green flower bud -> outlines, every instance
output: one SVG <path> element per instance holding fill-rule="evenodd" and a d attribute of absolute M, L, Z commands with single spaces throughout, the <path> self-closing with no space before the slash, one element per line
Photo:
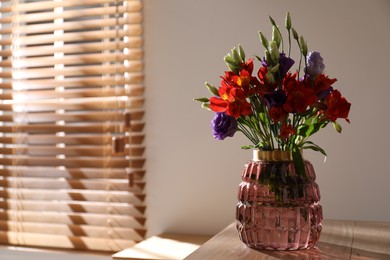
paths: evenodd
<path fill-rule="evenodd" d="M 276 73 L 279 69 L 280 64 L 278 62 L 276 65 L 272 67 L 269 71 L 272 73 Z"/>
<path fill-rule="evenodd" d="M 299 36 L 298 38 L 298 34 L 294 28 L 291 28 L 292 32 L 293 32 L 293 36 L 295 40 L 298 40 Z"/>
<path fill-rule="evenodd" d="M 261 41 L 263 46 L 264 46 L 265 49 L 268 49 L 268 41 L 264 35 L 261 33 L 263 32 L 259 32 L 260 38 Z"/>
<path fill-rule="evenodd" d="M 245 61 L 245 53 L 242 47 L 240 46 L 242 45 L 238 45 L 239 49 L 239 51 L 240 57 L 242 61 Z"/>
<path fill-rule="evenodd" d="M 272 64 L 272 61 L 271 56 L 268 50 L 265 50 L 264 52 L 267 65 L 268 64 Z"/>
<path fill-rule="evenodd" d="M 302 35 L 299 39 L 300 47 L 301 47 L 301 51 L 304 56 L 307 56 L 308 50 L 307 45 Z"/>
<path fill-rule="evenodd" d="M 210 104 L 208 103 L 202 103 L 201 107 L 211 111 L 210 106 Z"/>
<path fill-rule="evenodd" d="M 224 60 L 225 62 L 229 62 L 234 63 L 234 61 L 230 54 L 226 54 L 228 55 L 225 55 Z"/>
<path fill-rule="evenodd" d="M 280 56 L 280 55 L 277 44 L 275 41 L 271 41 L 269 42 L 270 50 L 270 55 L 273 62 L 273 64 L 275 64 L 279 62 Z"/>
<path fill-rule="evenodd" d="M 333 124 L 333 126 L 338 133 L 341 133 L 342 132 L 342 128 L 340 124 L 337 122 L 335 121 L 331 124 Z"/>
<path fill-rule="evenodd" d="M 275 84 L 276 82 L 274 78 L 274 76 L 272 72 L 270 71 L 268 71 L 266 75 L 267 82 L 270 84 Z"/>
<path fill-rule="evenodd" d="M 239 73 L 239 67 L 238 67 L 235 65 L 227 63 L 228 68 L 232 71 L 237 74 Z"/>
<path fill-rule="evenodd" d="M 277 44 L 278 49 L 280 46 L 281 40 L 281 36 L 279 31 L 276 26 L 273 26 L 272 29 L 273 29 L 272 32 L 272 41 L 275 41 Z"/>
<path fill-rule="evenodd" d="M 274 20 L 270 15 L 269 17 L 270 21 L 273 26 L 276 26 L 276 24 Z"/>
<path fill-rule="evenodd" d="M 219 94 L 218 89 L 214 86 L 210 84 L 207 82 L 205 84 L 206 88 L 207 87 L 211 94 L 216 95 L 214 96 L 219 96 Z"/>
<path fill-rule="evenodd" d="M 228 54 L 224 57 L 224 61 L 225 61 L 227 65 L 230 70 L 235 72 L 236 74 L 238 71 L 239 67 L 239 63 L 238 63 L 233 59 L 235 58 L 232 58 L 230 54 Z"/>
<path fill-rule="evenodd" d="M 232 50 L 232 52 L 233 58 L 236 64 L 238 64 L 242 62 L 242 61 L 238 52 L 235 46 Z"/>
<path fill-rule="evenodd" d="M 285 26 L 287 30 L 290 30 L 292 25 L 291 20 L 290 14 L 288 11 L 286 17 L 285 22 Z"/>

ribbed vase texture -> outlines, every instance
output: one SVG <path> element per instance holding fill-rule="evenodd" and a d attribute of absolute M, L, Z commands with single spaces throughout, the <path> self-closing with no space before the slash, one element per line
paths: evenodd
<path fill-rule="evenodd" d="M 319 239 L 322 228 L 321 223 L 323 218 L 321 205 L 319 204 L 320 196 L 319 188 L 315 180 L 315 172 L 311 163 L 305 159 L 304 163 L 306 172 L 305 176 L 298 175 L 295 169 L 293 161 L 255 161 L 251 160 L 244 166 L 244 170 L 242 174 L 242 181 L 239 186 L 238 197 L 239 201 L 236 208 L 237 229 L 241 240 L 248 246 L 255 249 L 280 250 L 289 250 L 304 249 L 314 247 Z"/>

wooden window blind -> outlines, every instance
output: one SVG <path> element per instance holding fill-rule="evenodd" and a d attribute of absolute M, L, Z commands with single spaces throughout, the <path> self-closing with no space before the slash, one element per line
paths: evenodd
<path fill-rule="evenodd" d="M 1 0 L 0 5 L 0 243 L 36 247 L 47 247 L 88 250 L 119 251 L 143 239 L 145 235 L 144 152 L 143 64 L 141 0 Z"/>

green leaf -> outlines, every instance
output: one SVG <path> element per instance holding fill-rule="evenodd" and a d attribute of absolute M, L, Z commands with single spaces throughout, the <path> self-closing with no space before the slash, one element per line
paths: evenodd
<path fill-rule="evenodd" d="M 219 94 L 218 89 L 214 86 L 206 82 L 205 85 L 207 87 L 211 94 L 216 95 L 214 96 L 219 96 Z"/>
<path fill-rule="evenodd" d="M 194 98 L 193 100 L 195 101 L 202 102 L 202 103 L 209 102 L 209 99 L 207 98 Z"/>
<path fill-rule="evenodd" d="M 261 112 L 257 115 L 259 115 L 260 121 L 264 122 L 265 124 L 269 124 L 268 118 L 265 112 Z"/>
<path fill-rule="evenodd" d="M 300 147 L 294 146 L 292 153 L 294 164 L 295 171 L 296 171 L 298 175 L 302 176 L 304 179 L 306 176 L 304 162 L 301 152 L 299 148 Z"/>
<path fill-rule="evenodd" d="M 302 125 L 298 126 L 297 131 L 297 135 L 303 136 L 304 137 L 308 137 L 317 132 L 322 128 L 326 126 L 327 125 L 326 121 L 325 123 L 316 123 L 308 125 Z"/>
<path fill-rule="evenodd" d="M 309 149 L 319 152 L 325 156 L 325 160 L 324 161 L 326 160 L 327 155 L 324 149 L 321 148 L 321 147 L 314 143 L 310 141 L 306 141 L 302 147 L 304 149 Z"/>
<path fill-rule="evenodd" d="M 298 113 L 296 114 L 300 116 L 300 117 L 304 117 L 309 118 L 311 115 L 312 113 L 314 116 L 315 112 L 314 109 L 309 109 L 304 112 Z"/>
<path fill-rule="evenodd" d="M 241 150 L 242 149 L 246 150 L 255 148 L 256 147 L 252 145 L 249 145 L 245 146 L 241 146 Z"/>
<path fill-rule="evenodd" d="M 266 146 L 264 142 L 260 142 L 254 147 L 259 149 L 262 150 L 263 150 L 265 146 Z"/>

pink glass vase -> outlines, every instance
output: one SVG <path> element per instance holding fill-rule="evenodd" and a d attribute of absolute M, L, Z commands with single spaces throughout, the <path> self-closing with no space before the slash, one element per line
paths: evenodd
<path fill-rule="evenodd" d="M 304 160 L 305 176 L 297 175 L 290 151 L 256 151 L 254 153 L 254 158 L 245 164 L 241 182 L 238 193 L 238 203 L 236 209 L 237 228 L 241 241 L 251 248 L 271 250 L 293 250 L 310 248 L 315 246 L 319 239 L 322 228 L 322 208 L 319 203 L 320 197 L 319 187 L 315 181 L 316 176 L 312 164 L 308 161 Z"/>

